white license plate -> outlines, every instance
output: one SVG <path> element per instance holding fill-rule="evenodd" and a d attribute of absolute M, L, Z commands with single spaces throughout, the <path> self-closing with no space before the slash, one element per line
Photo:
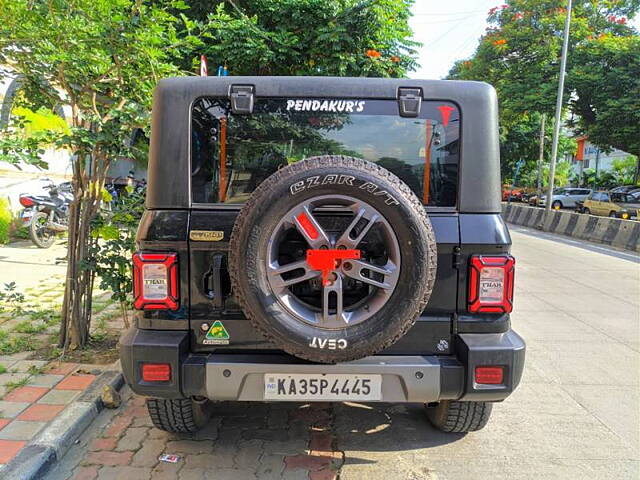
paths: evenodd
<path fill-rule="evenodd" d="M 264 400 L 315 401 L 373 401 L 382 400 L 381 387 L 382 379 L 381 375 L 351 374 L 285 374 L 269 373 L 264 375 L 265 388 L 264 393 Z"/>
<path fill-rule="evenodd" d="M 21 218 L 25 219 L 29 219 L 33 217 L 33 211 L 29 210 L 23 210 L 21 214 Z"/>

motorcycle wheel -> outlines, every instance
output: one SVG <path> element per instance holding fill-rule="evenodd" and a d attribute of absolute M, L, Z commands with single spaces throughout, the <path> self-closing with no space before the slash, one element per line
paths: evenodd
<path fill-rule="evenodd" d="M 46 228 L 49 222 L 48 215 L 43 212 L 37 212 L 34 216 L 31 222 L 29 230 L 30 238 L 35 245 L 40 248 L 48 248 L 52 246 L 55 241 L 55 233 Z"/>

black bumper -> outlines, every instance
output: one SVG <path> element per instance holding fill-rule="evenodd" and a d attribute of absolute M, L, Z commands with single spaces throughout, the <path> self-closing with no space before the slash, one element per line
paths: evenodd
<path fill-rule="evenodd" d="M 126 381 L 135 393 L 146 396 L 164 398 L 178 398 L 201 396 L 216 400 L 262 401 L 264 373 L 356 373 L 381 374 L 383 378 L 383 402 L 432 402 L 447 399 L 458 399 L 468 401 L 497 401 L 505 399 L 519 384 L 524 367 L 525 345 L 521 337 L 511 329 L 504 333 L 460 334 L 456 337 L 456 355 L 438 356 L 423 356 L 377 355 L 356 361 L 332 365 L 313 364 L 280 353 L 248 354 L 194 354 L 189 352 L 189 332 L 144 330 L 133 327 L 121 338 L 121 364 Z M 501 385 L 477 385 L 474 380 L 475 366 L 504 366 L 504 379 Z M 167 382 L 144 382 L 141 373 L 143 363 L 169 363 L 171 367 L 171 380 Z"/>

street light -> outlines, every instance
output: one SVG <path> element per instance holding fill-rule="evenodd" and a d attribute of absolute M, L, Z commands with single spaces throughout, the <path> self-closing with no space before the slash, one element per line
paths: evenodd
<path fill-rule="evenodd" d="M 569 35 L 572 4 L 572 0 L 568 0 L 567 5 L 567 14 L 565 24 L 561 57 L 560 68 L 560 74 L 558 88 L 555 116 L 554 134 L 553 136 L 551 157 L 550 161 L 549 184 L 547 194 L 547 200 L 545 206 L 546 211 L 550 211 L 553 197 L 554 181 L 560 126 L 564 85 Z"/>

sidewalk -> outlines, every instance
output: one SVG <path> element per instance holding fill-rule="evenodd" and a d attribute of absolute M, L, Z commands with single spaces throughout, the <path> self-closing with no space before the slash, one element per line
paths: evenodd
<path fill-rule="evenodd" d="M 92 342 L 89 349 L 70 352 L 65 356 L 66 362 L 59 362 L 61 351 L 57 346 L 61 306 L 64 288 L 66 245 L 61 240 L 49 249 L 39 249 L 26 240 L 0 247 L 0 288 L 6 294 L 10 292 L 4 284 L 15 283 L 14 292 L 23 295 L 0 303 L 0 474 L 18 478 L 37 478 L 48 463 L 62 456 L 102 407 L 99 399 L 103 386 L 116 380 L 119 375 L 113 368 L 115 343 L 122 329 L 122 325 L 118 305 L 111 301 L 109 293 L 95 289 L 93 305 Z"/>

